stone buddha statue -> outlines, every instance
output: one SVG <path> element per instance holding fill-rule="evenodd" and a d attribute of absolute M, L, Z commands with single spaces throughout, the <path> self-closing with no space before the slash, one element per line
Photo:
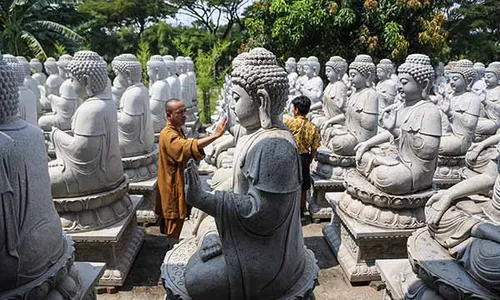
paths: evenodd
<path fill-rule="evenodd" d="M 295 93 L 295 88 L 296 82 L 299 76 L 297 72 L 297 63 L 294 57 L 289 57 L 285 63 L 285 68 L 288 74 L 288 79 L 290 88 L 289 91 L 289 95 L 294 95 Z"/>
<path fill-rule="evenodd" d="M 499 85 L 500 79 L 500 62 L 491 62 L 487 69 L 483 69 L 483 75 L 480 80 L 484 83 L 485 87 L 483 90 L 482 87 L 476 88 L 476 93 L 479 94 L 482 100 L 482 112 L 477 124 L 476 133 L 480 135 L 494 135 L 500 126 L 500 89 Z M 484 92 L 484 96 L 480 94 Z M 472 88 L 474 91 L 474 86 Z"/>
<path fill-rule="evenodd" d="M 301 94 L 307 96 L 311 101 L 311 105 L 310 112 L 313 113 L 317 110 L 321 110 L 322 107 L 323 83 L 322 79 L 319 77 L 320 67 L 321 66 L 317 58 L 311 55 L 303 65 L 303 69 L 307 77 L 307 81 L 302 85 L 299 91 Z"/>
<path fill-rule="evenodd" d="M 141 81 L 142 75 L 142 68 L 140 63 L 134 55 L 130 54 L 121 54 L 113 59 L 113 70 L 120 82 L 126 82 L 127 87 L 121 98 L 118 114 L 118 133 L 120 150 L 122 158 L 146 154 L 152 151 L 154 143 L 154 133 L 149 104 L 148 90 Z"/>
<path fill-rule="evenodd" d="M 41 107 L 39 104 L 40 95 L 40 91 L 38 87 L 38 82 L 30 76 L 31 71 L 31 67 L 29 63 L 25 57 L 21 56 L 16 57 L 18 61 L 24 68 L 24 85 L 34 93 L 36 98 L 37 103 L 37 107 L 38 113 L 41 113 Z"/>
<path fill-rule="evenodd" d="M 44 96 L 48 98 L 49 95 L 59 95 L 59 88 L 62 83 L 65 80 L 60 75 L 59 69 L 57 63 L 57 62 L 54 58 L 50 57 L 44 62 L 45 69 L 48 75 L 47 79 L 45 83 L 46 95 Z"/>
<path fill-rule="evenodd" d="M 185 173 L 186 183 L 186 198 L 190 204 L 214 217 L 218 233 L 197 236 L 198 250 L 193 253 L 185 268 L 183 285 L 191 299 L 306 299 L 310 297 L 318 269 L 312 259 L 312 253 L 304 247 L 299 215 L 298 199 L 300 192 L 299 156 L 293 137 L 280 120 L 279 116 L 284 107 L 288 91 L 288 83 L 286 71 L 278 66 L 275 56 L 264 48 L 255 48 L 248 53 L 244 64 L 232 71 L 232 89 L 235 102 L 235 111 L 240 123 L 249 132 L 246 137 L 238 141 L 235 159 L 234 180 L 234 192 L 218 191 L 213 194 L 202 191 L 195 164 L 190 163 Z"/>
<path fill-rule="evenodd" d="M 181 89 L 180 90 L 180 98 L 183 102 L 186 108 L 188 109 L 192 107 L 192 88 L 190 80 L 186 72 L 186 62 L 184 57 L 180 56 L 178 57 L 177 57 L 175 62 L 177 66 L 178 77 L 179 79 Z"/>
<path fill-rule="evenodd" d="M 323 112 L 321 116 L 311 120 L 315 125 L 321 128 L 324 123 L 337 116 L 345 113 L 347 102 L 347 87 L 342 78 L 345 73 L 346 73 L 348 65 L 344 59 L 338 56 L 332 56 L 325 65 L 325 74 L 329 82 L 324 91 L 323 94 L 322 104 Z"/>
<path fill-rule="evenodd" d="M 65 131 L 71 130 L 71 121 L 74 114 L 80 103 L 80 99 L 74 89 L 68 66 L 72 59 L 72 56 L 66 54 L 61 56 L 57 63 L 59 70 L 59 74 L 64 80 L 59 89 L 59 96 L 54 94 L 50 95 L 47 97 L 51 104 L 52 108 L 52 113 L 43 115 L 38 121 L 39 126 L 45 131 L 51 131 L 52 127 L 55 127 Z"/>
<path fill-rule="evenodd" d="M 197 83 L 196 74 L 194 71 L 194 63 L 191 58 L 192 57 L 185 57 L 186 63 L 186 73 L 188 76 L 190 80 L 191 86 L 191 95 L 192 99 L 191 100 L 192 104 L 196 109 L 197 101 Z"/>
<path fill-rule="evenodd" d="M 181 95 L 181 84 L 177 75 L 176 76 L 177 71 L 177 67 L 176 63 L 174 59 L 171 55 L 167 55 L 162 57 L 167 67 L 167 81 L 169 85 L 170 89 L 170 97 L 180 99 Z"/>
<path fill-rule="evenodd" d="M 357 144 L 365 141 L 371 138 L 377 134 L 378 124 L 378 97 L 377 93 L 372 86 L 372 78 L 376 72 L 376 68 L 370 56 L 361 54 L 357 56 L 353 62 L 349 65 L 349 73 L 351 84 L 355 89 L 355 91 L 348 100 L 345 114 L 340 114 L 330 119 L 324 123 L 321 130 L 322 134 L 322 143 L 337 155 L 352 156 L 357 152 L 354 149 Z M 340 124 L 345 123 L 345 125 Z"/>
<path fill-rule="evenodd" d="M 396 90 L 396 83 L 390 78 L 394 72 L 394 67 L 392 63 L 389 59 L 382 59 L 377 66 L 377 72 L 378 82 L 376 86 L 376 90 L 379 96 L 379 111 L 383 111 L 383 109 L 389 105 L 393 104 L 397 93 Z"/>
<path fill-rule="evenodd" d="M 307 82 L 308 78 L 309 77 L 305 74 L 304 65 L 308 62 L 308 58 L 305 57 L 301 57 L 297 63 L 297 69 L 298 77 L 296 81 L 295 87 L 296 95 L 301 95 L 300 90 L 305 83 Z"/>
<path fill-rule="evenodd" d="M 405 62 L 398 69 L 404 103 L 403 105 L 396 104 L 387 107 L 382 113 L 382 125 L 387 130 L 363 142 L 359 143 L 356 147 L 357 169 L 364 176 L 378 189 L 389 194 L 400 195 L 415 193 L 431 188 L 433 177 L 436 167 L 441 134 L 441 122 L 439 110 L 428 98 L 434 77 L 434 72 L 428 56 L 419 54 L 412 54 L 407 57 Z M 378 153 L 366 150 L 382 143 L 390 141 L 392 137 L 396 147 Z"/>
<path fill-rule="evenodd" d="M 445 100 L 441 108 L 448 117 L 451 126 L 441 138 L 440 155 L 447 156 L 460 156 L 465 154 L 471 145 L 474 137 L 481 107 L 481 100 L 478 95 L 471 91 L 471 89 L 476 77 L 476 72 L 473 68 L 473 64 L 468 60 L 459 60 L 450 70 L 448 76 L 450 80 L 450 84 L 454 91 L 453 95 L 449 101 Z"/>
<path fill-rule="evenodd" d="M 35 94 L 29 89 L 24 85 L 25 71 L 25 67 L 12 55 L 7 54 L 2 56 L 4 60 L 10 68 L 12 68 L 15 78 L 14 78 L 17 85 L 19 97 L 18 112 L 18 116 L 22 119 L 31 124 L 37 126 L 37 103 Z"/>
<path fill-rule="evenodd" d="M 120 105 L 120 101 L 123 94 L 128 86 L 126 82 L 119 81 L 124 79 L 121 77 L 115 77 L 113 80 L 111 90 L 112 99 L 115 104 L 117 109 L 119 109 Z M 114 62 L 114 58 L 111 64 L 112 66 Z"/>
<path fill-rule="evenodd" d="M 484 64 L 480 62 L 476 62 L 473 66 L 474 70 L 476 70 L 477 76 L 476 75 L 476 80 L 471 88 L 476 94 L 484 96 L 486 87 L 487 87 L 486 84 L 484 76 L 485 74 L 485 68 L 486 68 Z"/>
<path fill-rule="evenodd" d="M 167 77 L 167 67 L 161 56 L 157 55 L 153 55 L 147 63 L 147 69 L 150 82 L 153 82 L 150 91 L 150 106 L 151 116 L 153 123 L 154 132 L 158 133 L 165 127 L 166 123 L 165 104 L 170 98 L 170 88 L 166 79 Z"/>
<path fill-rule="evenodd" d="M 80 299 L 84 296 L 80 289 L 82 284 L 77 271 L 72 265 L 74 258 L 74 250 L 70 238 L 62 235 L 61 225 L 52 201 L 49 178 L 46 163 L 47 159 L 42 132 L 36 127 L 18 118 L 18 79 L 12 68 L 8 66 L 0 54 L 0 129 L 0 203 L 0 260 L 2 268 L 0 275 L 0 299 Z"/>
<path fill-rule="evenodd" d="M 60 129 L 54 128 L 51 133 L 51 139 L 55 147 L 57 159 L 49 164 L 49 173 L 51 181 L 53 198 L 64 198 L 81 196 L 113 189 L 125 180 L 121 160 L 116 108 L 112 100 L 104 96 L 108 79 L 105 64 L 96 52 L 88 51 L 81 51 L 76 53 L 68 67 L 72 75 L 74 88 L 76 92 L 84 101 L 78 108 L 73 117 L 72 127 L 73 137 Z"/>
<path fill-rule="evenodd" d="M 31 59 L 29 63 L 31 68 L 32 78 L 36 80 L 39 86 L 44 86 L 46 81 L 47 76 L 43 73 L 43 65 L 38 59 L 34 58 L 32 59 Z"/>

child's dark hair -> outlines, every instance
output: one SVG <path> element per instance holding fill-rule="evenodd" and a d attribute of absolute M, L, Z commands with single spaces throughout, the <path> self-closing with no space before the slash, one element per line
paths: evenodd
<path fill-rule="evenodd" d="M 303 95 L 299 96 L 298 96 L 292 100 L 292 105 L 293 103 L 294 108 L 297 108 L 300 114 L 304 116 L 308 114 L 309 113 L 311 104 L 311 100 L 307 97 Z"/>

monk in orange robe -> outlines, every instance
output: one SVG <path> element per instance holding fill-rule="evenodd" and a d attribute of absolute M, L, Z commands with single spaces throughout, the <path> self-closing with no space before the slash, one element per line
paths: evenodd
<path fill-rule="evenodd" d="M 226 122 L 224 118 L 218 125 L 214 134 L 200 139 L 188 139 L 185 137 L 181 127 L 184 125 L 187 119 L 186 109 L 182 101 L 177 99 L 172 99 L 167 102 L 165 106 L 167 117 L 167 123 L 165 128 L 161 131 L 159 141 L 158 182 L 159 193 L 156 195 L 160 197 L 156 202 L 156 213 L 160 215 L 163 229 L 162 232 L 178 241 L 184 221 L 187 216 L 187 206 L 184 193 L 184 171 L 186 164 L 189 159 L 194 159 L 199 160 L 205 156 L 203 148 L 210 144 L 218 138 L 222 136 L 225 130 Z"/>

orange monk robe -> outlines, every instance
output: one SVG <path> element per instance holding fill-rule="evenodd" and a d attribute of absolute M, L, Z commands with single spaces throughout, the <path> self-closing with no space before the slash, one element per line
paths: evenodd
<path fill-rule="evenodd" d="M 158 181 L 159 197 L 156 202 L 156 212 L 162 216 L 165 220 L 165 230 L 167 235 L 179 239 L 184 220 L 187 215 L 187 206 L 184 193 L 184 171 L 187 161 L 192 158 L 199 160 L 205 155 L 203 149 L 198 149 L 198 140 L 187 139 L 181 130 L 176 128 L 168 121 L 167 126 L 161 131 L 159 141 Z"/>

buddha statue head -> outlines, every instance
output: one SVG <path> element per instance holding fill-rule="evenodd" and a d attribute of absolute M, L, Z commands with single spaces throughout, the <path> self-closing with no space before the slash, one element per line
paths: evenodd
<path fill-rule="evenodd" d="M 69 64 L 73 58 L 71 55 L 67 54 L 63 54 L 59 59 L 57 62 L 57 66 L 59 71 L 59 76 L 64 79 L 68 79 L 70 73 L 68 67 Z"/>
<path fill-rule="evenodd" d="M 248 52 L 242 52 L 235 57 L 232 62 L 232 70 L 234 70 L 238 67 L 244 62 L 246 57 L 248 54 Z"/>
<path fill-rule="evenodd" d="M 176 63 L 172 55 L 166 55 L 162 57 L 164 61 L 167 69 L 168 76 L 174 75 L 177 71 L 176 69 L 177 67 Z"/>
<path fill-rule="evenodd" d="M 179 56 L 177 57 L 176 57 L 175 61 L 177 69 L 177 74 L 180 75 L 186 73 L 185 62 L 186 62 L 184 57 L 183 56 Z"/>
<path fill-rule="evenodd" d="M 500 83 L 500 62 L 496 61 L 491 63 L 490 63 L 486 69 L 485 67 L 485 73 L 484 75 L 487 88 L 493 88 L 499 85 Z"/>
<path fill-rule="evenodd" d="M 6 63 L 12 70 L 14 77 L 14 81 L 18 88 L 24 86 L 25 69 L 23 65 L 17 60 L 17 58 L 12 55 L 8 54 L 4 54 L 6 55 L 3 55 L 3 59 Z"/>
<path fill-rule="evenodd" d="M 191 57 L 185 57 L 186 64 L 185 62 L 186 68 L 186 72 L 194 72 L 194 63 Z"/>
<path fill-rule="evenodd" d="M 290 73 L 296 72 L 297 68 L 297 63 L 294 57 L 289 57 L 285 63 L 285 68 L 287 72 L 287 73 L 291 74 Z"/>
<path fill-rule="evenodd" d="M 301 57 L 297 63 L 297 72 L 299 76 L 301 76 L 305 75 L 304 66 L 308 61 L 309 60 L 305 57 Z"/>
<path fill-rule="evenodd" d="M 382 59 L 376 67 L 376 71 L 379 81 L 383 81 L 389 79 L 393 73 L 394 69 L 393 63 L 388 59 Z"/>
<path fill-rule="evenodd" d="M 456 62 L 454 66 L 451 69 L 449 73 L 450 84 L 453 89 L 456 93 L 461 93 L 465 91 L 470 91 L 472 86 L 475 81 L 477 73 L 473 67 L 473 63 L 471 61 L 466 59 L 463 59 Z"/>
<path fill-rule="evenodd" d="M 56 61 L 53 57 L 48 57 L 44 64 L 44 66 L 46 71 L 48 75 L 51 75 L 58 74 L 57 62 Z"/>
<path fill-rule="evenodd" d="M 11 121 L 17 118 L 18 108 L 18 99 L 19 95 L 17 82 L 16 75 L 13 71 L 11 67 L 7 65 L 7 62 L 5 62 L 1 53 L 0 54 L 0 86 L 2 87 L 0 90 L 0 125 Z"/>
<path fill-rule="evenodd" d="M 119 81 L 122 86 L 127 87 L 131 86 L 140 82 L 142 77 L 142 67 L 140 63 L 135 56 L 136 55 L 126 53 L 128 54 L 122 54 L 114 58 L 112 62 L 112 68 L 117 77 L 117 81 Z"/>
<path fill-rule="evenodd" d="M 166 65 L 163 59 L 160 55 L 153 55 L 147 63 L 147 72 L 148 76 L 153 83 L 158 80 L 161 80 L 166 78 L 168 74 Z"/>
<path fill-rule="evenodd" d="M 361 54 L 356 56 L 355 60 L 349 65 L 349 79 L 352 86 L 359 90 L 372 86 L 373 78 L 376 73 L 376 67 L 372 60 L 372 59 L 369 55 Z"/>
<path fill-rule="evenodd" d="M 444 76 L 449 80 L 449 77 L 451 69 L 455 66 L 457 62 L 455 61 L 449 61 L 447 65 L 445 67 L 444 65 L 443 72 Z"/>
<path fill-rule="evenodd" d="M 36 58 L 32 58 L 29 63 L 31 68 L 31 72 L 34 73 L 41 73 L 43 70 L 43 64 Z"/>
<path fill-rule="evenodd" d="M 76 93 L 83 99 L 85 99 L 105 93 L 109 79 L 107 74 L 105 61 L 96 53 L 92 51 L 80 51 L 75 53 L 73 59 L 68 65 L 73 81 L 73 87 Z"/>
<path fill-rule="evenodd" d="M 25 77 L 29 76 L 31 71 L 31 67 L 29 63 L 25 57 L 21 56 L 18 56 L 16 57 L 18 61 L 24 68 L 24 75 Z"/>
<path fill-rule="evenodd" d="M 434 79 L 434 70 L 431 64 L 431 60 L 427 55 L 419 54 L 410 54 L 406 59 L 404 63 L 398 67 L 399 90 L 403 98 L 407 104 L 413 103 L 428 98 Z"/>
<path fill-rule="evenodd" d="M 313 56 L 310 56 L 304 64 L 303 67 L 304 72 L 307 76 L 309 78 L 317 77 L 320 71 L 320 64 L 317 57 Z"/>
<path fill-rule="evenodd" d="M 339 56 L 333 56 L 326 62 L 325 66 L 325 74 L 329 82 L 335 82 L 341 80 L 344 74 L 346 73 L 348 65 L 346 61 L 346 60 Z"/>
<path fill-rule="evenodd" d="M 474 62 L 473 68 L 476 70 L 477 74 L 477 79 L 480 79 L 484 77 L 485 70 L 485 66 L 484 64 L 480 62 L 476 62 L 475 64 Z"/>
<path fill-rule="evenodd" d="M 277 64 L 276 56 L 271 52 L 263 48 L 255 48 L 249 51 L 242 64 L 232 71 L 232 97 L 235 103 L 235 113 L 240 124 L 250 132 L 262 128 L 267 129 L 280 122 L 279 117 L 284 108 L 289 88 L 287 74 L 285 70 Z"/>

